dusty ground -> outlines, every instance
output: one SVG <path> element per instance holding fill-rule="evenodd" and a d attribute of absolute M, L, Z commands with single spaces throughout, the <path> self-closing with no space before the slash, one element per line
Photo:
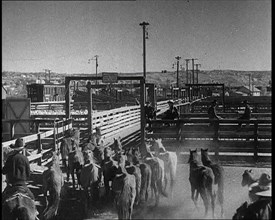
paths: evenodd
<path fill-rule="evenodd" d="M 161 197 L 160 203 L 157 208 L 152 207 L 154 201 L 150 200 L 145 206 L 139 207 L 135 207 L 133 217 L 135 219 L 202 219 L 204 215 L 204 208 L 201 198 L 199 201 L 199 211 L 196 210 L 190 196 L 190 184 L 188 180 L 189 172 L 189 168 L 187 164 L 178 164 L 177 179 L 173 199 Z M 231 219 L 235 211 L 243 202 L 248 201 L 248 192 L 247 187 L 240 187 L 242 173 L 246 169 L 253 169 L 256 175 L 258 176 L 263 172 L 268 172 L 271 176 L 271 168 L 236 167 L 230 166 L 224 166 L 225 172 L 225 190 L 224 194 L 225 200 L 225 212 L 224 219 Z M 83 219 L 82 208 L 80 201 L 80 192 L 72 190 L 71 185 L 66 185 L 67 193 L 61 203 L 58 219 L 74 220 Z M 103 206 L 87 219 L 117 219 L 117 216 L 112 205 L 105 202 Z M 41 213 L 44 207 L 44 199 L 42 195 L 41 186 L 42 182 L 40 174 L 33 174 L 32 179 L 36 182 L 35 186 L 30 186 L 40 204 L 37 206 L 40 213 Z M 220 211 L 220 207 L 216 204 L 216 217 L 220 219 L 219 215 Z"/>

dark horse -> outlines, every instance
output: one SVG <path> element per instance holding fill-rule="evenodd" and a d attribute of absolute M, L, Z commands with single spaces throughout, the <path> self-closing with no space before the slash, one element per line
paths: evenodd
<path fill-rule="evenodd" d="M 38 213 L 35 205 L 35 201 L 26 195 L 20 192 L 20 190 L 19 190 L 8 197 L 6 200 L 2 201 L 2 219 L 5 220 L 33 220 L 37 219 L 37 217 Z"/>
<path fill-rule="evenodd" d="M 43 213 L 43 219 L 47 220 L 49 219 L 53 219 L 57 214 L 57 212 L 59 207 L 61 192 L 62 187 L 64 183 L 62 172 L 60 168 L 59 162 L 60 162 L 58 154 L 54 152 L 52 157 L 52 161 L 50 166 L 49 169 L 45 170 L 43 173 L 43 190 L 44 196 L 46 200 L 46 207 Z M 49 196 L 46 195 L 49 190 Z"/>
<path fill-rule="evenodd" d="M 214 178 L 214 174 L 211 168 L 203 166 L 199 161 L 198 155 L 197 153 L 197 149 L 195 150 L 190 150 L 190 156 L 188 162 L 190 165 L 190 172 L 189 179 L 191 186 L 191 197 L 197 209 L 198 209 L 197 203 L 198 195 L 200 194 L 204 203 L 205 209 L 205 216 L 207 215 L 209 206 L 211 199 L 212 212 L 213 218 L 214 216 L 215 202 L 215 196 L 213 192 Z M 196 190 L 196 195 L 194 199 L 194 196 Z"/>
<path fill-rule="evenodd" d="M 222 166 L 220 164 L 212 162 L 209 157 L 208 153 L 208 149 L 201 149 L 201 158 L 203 165 L 211 168 L 213 172 L 215 177 L 214 184 L 217 184 L 218 187 L 217 192 L 217 196 L 219 203 L 221 207 L 221 217 L 223 217 L 224 213 L 224 208 L 223 204 L 224 200 L 224 170 Z"/>
<path fill-rule="evenodd" d="M 84 166 L 84 161 L 83 154 L 78 146 L 74 146 L 73 150 L 69 153 L 68 158 L 68 162 L 67 177 L 67 181 L 69 181 L 69 177 L 70 175 L 72 176 L 73 188 L 74 190 L 75 188 L 75 171 L 76 173 L 78 186 L 80 186 L 80 175 L 83 164 Z"/>
<path fill-rule="evenodd" d="M 80 175 L 81 185 L 83 188 L 83 194 L 82 198 L 83 202 L 85 216 L 86 214 L 87 216 L 89 207 L 93 207 L 100 199 L 99 190 L 99 186 L 98 188 L 101 178 L 100 167 L 96 164 L 94 160 L 93 153 L 91 150 L 87 149 L 87 150 L 83 152 L 84 160 L 85 163 L 81 171 Z"/>

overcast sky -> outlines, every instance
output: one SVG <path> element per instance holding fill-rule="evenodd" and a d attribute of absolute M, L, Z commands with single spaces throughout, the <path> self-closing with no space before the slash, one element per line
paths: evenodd
<path fill-rule="evenodd" d="M 148 39 L 146 43 L 147 71 L 172 70 L 172 65 L 177 55 L 182 57 L 181 64 L 185 64 L 183 59 L 192 58 L 198 58 L 202 70 L 222 69 L 243 70 L 271 70 L 271 0 L 200 0 L 178 1 L 172 0 L 160 1 L 139 0 L 135 1 L 63 1 L 59 2 L 51 1 L 20 1 L 2 2 L 2 71 L 40 72 L 44 69 L 50 69 L 54 72 L 61 73 L 95 73 L 95 61 L 88 65 L 88 59 L 99 54 L 99 63 L 98 72 L 143 72 L 143 54 L 142 28 L 139 24 L 144 21 L 148 22 Z"/>

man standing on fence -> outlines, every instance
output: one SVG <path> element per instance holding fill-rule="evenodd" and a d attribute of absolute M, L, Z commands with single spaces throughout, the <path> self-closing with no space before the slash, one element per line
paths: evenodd
<path fill-rule="evenodd" d="M 244 114 L 240 117 L 237 119 L 244 120 L 242 119 L 250 120 L 251 116 L 251 109 L 247 100 L 245 100 L 242 102 L 245 106 Z M 242 123 L 243 122 L 239 122 L 239 126 L 241 127 Z"/>
<path fill-rule="evenodd" d="M 210 108 L 209 106 L 208 113 L 209 119 L 213 120 L 214 119 L 222 119 L 222 117 L 218 116 L 216 112 L 217 100 L 213 100 L 213 103 L 212 101 Z M 212 122 L 211 121 L 210 125 L 214 124 Z"/>
<path fill-rule="evenodd" d="M 4 191 L 2 195 L 2 203 L 10 196 L 16 192 L 20 192 L 25 194 L 31 198 L 31 199 L 35 200 L 35 198 L 33 194 L 27 186 L 26 181 L 29 179 L 30 175 L 30 165 L 28 159 L 25 155 L 21 154 L 24 148 L 24 143 L 23 139 L 19 138 L 18 138 L 13 146 L 12 144 L 11 147 L 13 150 L 9 155 L 5 164 L 2 171 L 3 174 L 6 175 L 7 186 Z"/>
<path fill-rule="evenodd" d="M 179 114 L 177 109 L 174 105 L 174 101 L 170 100 L 168 101 L 169 107 L 169 109 L 168 110 L 164 112 L 164 116 L 163 119 L 179 119 Z"/>

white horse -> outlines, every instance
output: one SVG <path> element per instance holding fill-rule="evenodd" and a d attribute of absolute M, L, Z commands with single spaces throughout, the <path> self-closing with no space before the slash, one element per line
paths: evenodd
<path fill-rule="evenodd" d="M 177 154 L 174 152 L 167 151 L 163 145 L 161 139 L 156 139 L 158 140 L 154 140 L 152 147 L 154 149 L 155 153 L 156 156 L 164 161 L 165 179 L 165 190 L 166 188 L 168 183 L 169 175 L 170 177 L 170 194 L 173 199 L 173 190 L 176 178 L 177 162 Z"/>

